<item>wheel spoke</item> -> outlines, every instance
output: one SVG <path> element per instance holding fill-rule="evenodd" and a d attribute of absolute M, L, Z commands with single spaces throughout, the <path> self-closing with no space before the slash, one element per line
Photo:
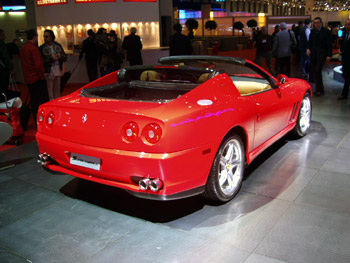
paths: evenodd
<path fill-rule="evenodd" d="M 227 162 L 227 161 L 225 157 L 223 156 L 221 156 L 220 160 L 220 164 L 224 170 L 225 166 L 226 168 Z"/>
<path fill-rule="evenodd" d="M 227 170 L 225 169 L 221 171 L 219 175 L 219 183 L 221 187 L 223 187 L 225 183 L 226 182 L 228 177 Z"/>
<path fill-rule="evenodd" d="M 227 187 L 228 189 L 226 190 L 230 190 L 235 186 L 234 177 L 232 173 L 229 173 L 227 177 L 228 187 Z"/>
<path fill-rule="evenodd" d="M 226 160 L 231 160 L 233 155 L 233 145 L 232 143 L 228 145 L 228 149 L 226 154 L 225 157 Z"/>
<path fill-rule="evenodd" d="M 234 168 L 235 168 L 241 165 L 241 160 L 239 159 L 234 159 L 236 160 L 232 160 L 230 163 L 231 167 Z"/>

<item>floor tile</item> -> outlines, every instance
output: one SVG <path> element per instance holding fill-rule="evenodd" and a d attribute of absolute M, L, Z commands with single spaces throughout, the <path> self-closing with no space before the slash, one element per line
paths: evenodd
<path fill-rule="evenodd" d="M 51 172 L 41 167 L 37 167 L 39 168 L 32 171 L 29 171 L 23 174 L 18 176 L 17 178 L 30 183 L 58 192 L 63 186 L 75 178 L 75 177 L 66 174 Z"/>
<path fill-rule="evenodd" d="M 338 149 L 335 153 L 330 156 L 322 167 L 321 169 L 324 170 L 341 173 L 348 174 L 350 175 L 350 149 Z"/>
<path fill-rule="evenodd" d="M 0 262 L 5 263 L 27 263 L 30 261 L 28 261 L 24 258 L 14 254 L 6 249 L 0 247 Z"/>
<path fill-rule="evenodd" d="M 0 174 L 0 183 L 8 181 L 14 179 L 12 177 L 4 174 Z"/>
<path fill-rule="evenodd" d="M 252 252 L 269 231 L 279 219 L 282 214 L 286 211 L 290 203 L 289 202 L 256 195 L 242 192 L 227 204 L 220 206 L 206 206 L 201 210 L 172 222 L 166 224 L 172 228 L 184 230 L 201 236 L 208 237 L 221 242 L 225 244 L 230 245 Z"/>
<path fill-rule="evenodd" d="M 280 165 L 271 167 L 268 170 L 265 165 L 259 169 L 258 169 L 245 180 L 243 184 L 242 190 L 247 192 L 269 197 L 281 199 L 290 201 L 294 201 L 301 192 L 313 177 L 316 174 L 317 170 L 309 168 L 295 166 L 294 164 L 285 163 L 281 163 Z"/>
<path fill-rule="evenodd" d="M 38 171 L 41 169 L 41 166 L 37 163 L 36 158 L 34 155 L 30 156 L 21 158 L 16 158 L 10 161 L 6 162 L 6 163 L 10 164 L 14 164 L 15 165 L 7 169 L 0 171 L 0 174 L 3 174 L 8 175 L 13 177 L 17 177 L 21 175 L 25 174 L 29 172 Z"/>
<path fill-rule="evenodd" d="M 133 228 L 142 223 L 142 221 L 103 209 L 82 201 L 69 198 L 64 199 L 40 211 L 12 224 L 0 229 L 0 246 L 6 246 L 9 250 L 13 251 L 33 262 L 53 263 L 56 262 L 85 262 L 91 257 L 99 252 L 111 242 L 130 232 Z"/>
<path fill-rule="evenodd" d="M 116 241 L 111 243 L 91 259 L 88 263 L 110 262 L 111 259 L 117 259 L 117 263 L 142 262 L 157 262 L 161 263 L 166 262 L 181 262 L 186 263 L 199 262 L 204 263 L 221 262 L 234 263 L 244 262 L 249 255 L 249 252 L 242 250 L 209 238 L 193 235 L 187 232 L 171 229 L 159 224 L 145 223 Z"/>
<path fill-rule="evenodd" d="M 339 144 L 339 148 L 342 148 L 350 150 L 350 132 L 348 133 L 347 134 Z"/>
<path fill-rule="evenodd" d="M 350 231 L 349 227 L 350 221 L 350 214 L 334 213 L 334 211 L 306 205 L 292 205 L 289 209 L 281 218 L 274 228 L 270 232 L 259 245 L 255 252 L 266 256 L 291 263 L 308 263 L 315 262 L 320 263 L 339 262 L 350 262 L 350 251 L 348 245 L 350 242 Z"/>
<path fill-rule="evenodd" d="M 50 191 L 22 181 L 17 179 L 13 179 L 0 184 L 0 227 L 4 226 L 22 218 L 30 215 L 54 203 L 63 198 L 61 194 Z"/>
<path fill-rule="evenodd" d="M 289 166 L 293 165 L 297 167 L 298 166 L 306 167 L 315 169 L 319 169 L 325 164 L 328 159 L 336 153 L 337 149 L 336 147 L 332 147 L 321 144 L 313 144 L 308 141 L 304 141 L 306 142 L 301 144 L 296 141 L 294 142 L 290 142 L 286 148 L 287 153 L 283 157 L 283 163 Z"/>
<path fill-rule="evenodd" d="M 253 254 L 249 256 L 249 258 L 243 263 L 286 263 L 288 262 L 278 260 L 276 259 L 271 258 L 261 255 L 257 254 Z"/>
<path fill-rule="evenodd" d="M 307 204 L 328 209 L 335 210 L 342 212 L 346 212 L 350 213 L 350 190 L 350 174 L 343 174 L 325 171 L 319 171 L 316 175 L 307 186 L 299 196 L 295 202 Z"/>
<path fill-rule="evenodd" d="M 2 162 L 9 161 L 13 161 L 13 160 L 25 158 L 37 156 L 39 152 L 36 141 L 30 143 L 24 144 L 8 150 L 0 152 L 0 159 Z"/>

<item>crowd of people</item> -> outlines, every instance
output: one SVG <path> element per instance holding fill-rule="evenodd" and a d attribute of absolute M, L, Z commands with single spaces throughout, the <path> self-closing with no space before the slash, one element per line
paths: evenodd
<path fill-rule="evenodd" d="M 56 41 L 54 32 L 48 28 L 44 32 L 44 43 L 38 47 L 38 35 L 36 30 L 32 29 L 27 31 L 27 41 L 21 48 L 13 42 L 5 44 L 6 35 L 4 30 L 0 29 L 0 94 L 4 93 L 8 99 L 19 96 L 19 93 L 8 88 L 10 84 L 10 80 L 15 74 L 14 66 L 10 57 L 16 55 L 20 57 L 24 82 L 27 86 L 30 97 L 31 110 L 35 121 L 40 104 L 60 97 L 62 88 L 61 78 L 64 72 L 64 64 L 67 60 L 67 56 L 61 44 Z M 103 76 L 121 68 L 125 58 L 126 52 L 126 58 L 130 65 L 143 65 L 141 53 L 142 45 L 140 37 L 136 35 L 136 28 L 130 28 L 130 35 L 125 37 L 123 42 L 113 29 L 108 34 L 106 29 L 100 28 L 95 35 L 93 30 L 88 30 L 88 36 L 83 42 L 82 48 L 79 57 L 80 61 L 85 54 L 85 59 L 88 76 L 90 81 L 95 81 L 99 76 Z M 0 97 L 0 102 L 5 99 Z"/>
<path fill-rule="evenodd" d="M 324 87 L 322 75 L 322 70 L 326 61 L 330 61 L 333 55 L 333 49 L 336 49 L 342 57 L 342 73 L 345 81 L 342 92 L 338 99 L 347 99 L 349 94 L 350 78 L 350 19 L 346 20 L 345 26 L 342 30 L 342 37 L 338 39 L 338 32 L 333 28 L 328 28 L 324 27 L 321 17 L 317 17 L 312 20 L 308 19 L 299 22 L 297 27 L 294 24 L 290 31 L 285 22 L 275 26 L 273 34 L 269 35 L 266 27 L 254 31 L 253 39 L 256 49 L 256 56 L 255 63 L 262 67 L 265 59 L 266 65 L 271 74 L 275 76 L 279 74 L 290 76 L 291 72 L 292 57 L 295 57 L 294 62 L 300 64 L 300 73 L 302 77 L 315 84 L 315 96 L 324 96 Z M 275 68 L 272 67 L 273 58 L 275 58 Z"/>
<path fill-rule="evenodd" d="M 345 26 L 342 30 L 342 37 L 338 43 L 338 37 L 334 38 L 334 29 L 330 30 L 324 27 L 321 17 L 317 17 L 312 20 L 299 21 L 298 26 L 294 26 L 289 30 L 285 22 L 275 26 L 275 30 L 272 35 L 268 34 L 267 27 L 263 27 L 259 30 L 254 30 L 253 39 L 256 49 L 256 57 L 255 62 L 262 67 L 264 60 L 270 73 L 275 76 L 279 74 L 290 76 L 292 59 L 293 55 L 296 62 L 300 63 L 300 73 L 302 77 L 315 84 L 316 96 L 324 96 L 324 88 L 322 76 L 322 69 L 325 62 L 331 59 L 334 46 L 339 46 L 339 53 L 342 57 L 342 66 L 343 76 L 345 80 L 342 92 L 338 99 L 347 99 L 349 94 L 350 78 L 350 19 L 346 20 Z M 14 74 L 14 67 L 11 61 L 11 56 L 20 56 L 24 81 L 28 88 L 31 99 L 31 108 L 35 120 L 39 106 L 44 102 L 58 98 L 61 94 L 61 77 L 64 71 L 63 65 L 68 60 L 63 48 L 56 40 L 54 32 L 48 29 L 44 31 L 44 43 L 38 48 L 38 33 L 32 29 L 27 31 L 27 42 L 20 50 L 14 41 L 5 45 L 5 31 L 0 28 L 0 93 L 4 93 L 11 97 L 13 91 L 8 90 L 10 76 Z M 136 28 L 130 28 L 130 34 L 122 41 L 113 29 L 108 34 L 106 29 L 100 28 L 96 33 L 91 29 L 87 31 L 88 36 L 83 42 L 82 48 L 79 57 L 80 61 L 85 54 L 86 67 L 90 83 L 100 77 L 122 68 L 125 59 L 132 65 L 143 65 L 141 52 L 142 44 L 140 37 L 136 35 Z M 174 33 L 169 40 L 169 55 L 191 55 L 193 51 L 190 38 L 181 33 L 182 27 L 179 23 L 173 26 Z M 273 68 L 273 57 L 276 61 Z"/>

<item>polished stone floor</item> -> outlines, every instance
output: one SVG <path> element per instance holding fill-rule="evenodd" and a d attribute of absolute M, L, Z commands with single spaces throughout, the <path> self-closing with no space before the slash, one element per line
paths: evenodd
<path fill-rule="evenodd" d="M 65 262 L 69 263 L 92 262 L 216 262 L 274 263 L 350 262 L 350 116 L 349 101 L 336 101 L 343 85 L 333 80 L 332 63 L 324 72 L 326 96 L 313 98 L 312 126 L 308 135 L 300 140 L 281 139 L 247 168 L 243 188 L 236 198 L 230 202 L 219 206 L 208 204 L 199 197 L 169 202 L 160 202 L 137 199 L 118 189 L 96 184 L 60 174 L 52 174 L 44 170 L 36 163 L 37 147 L 34 142 L 0 153 L 1 162 L 15 163 L 14 167 L 0 171 L 0 263 L 13 262 Z"/>

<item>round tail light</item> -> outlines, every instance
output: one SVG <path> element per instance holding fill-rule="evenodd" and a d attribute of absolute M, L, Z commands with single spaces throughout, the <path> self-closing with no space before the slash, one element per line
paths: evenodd
<path fill-rule="evenodd" d="M 152 124 L 148 124 L 143 130 L 142 134 L 146 141 L 152 144 L 153 144 L 157 143 L 160 139 L 162 134 L 162 130 L 160 126 L 159 125 L 155 123 L 150 123 Z"/>
<path fill-rule="evenodd" d="M 139 128 L 137 124 L 134 122 L 130 122 L 126 124 L 123 127 L 122 131 L 123 139 L 127 141 L 127 142 L 131 142 L 135 141 L 137 137 L 139 132 Z"/>
<path fill-rule="evenodd" d="M 42 123 L 43 123 L 45 116 L 44 110 L 42 110 L 38 112 L 37 118 L 37 122 L 41 124 Z"/>
<path fill-rule="evenodd" d="M 48 126 L 52 126 L 54 122 L 55 118 L 54 113 L 51 111 L 46 117 L 46 123 Z"/>

